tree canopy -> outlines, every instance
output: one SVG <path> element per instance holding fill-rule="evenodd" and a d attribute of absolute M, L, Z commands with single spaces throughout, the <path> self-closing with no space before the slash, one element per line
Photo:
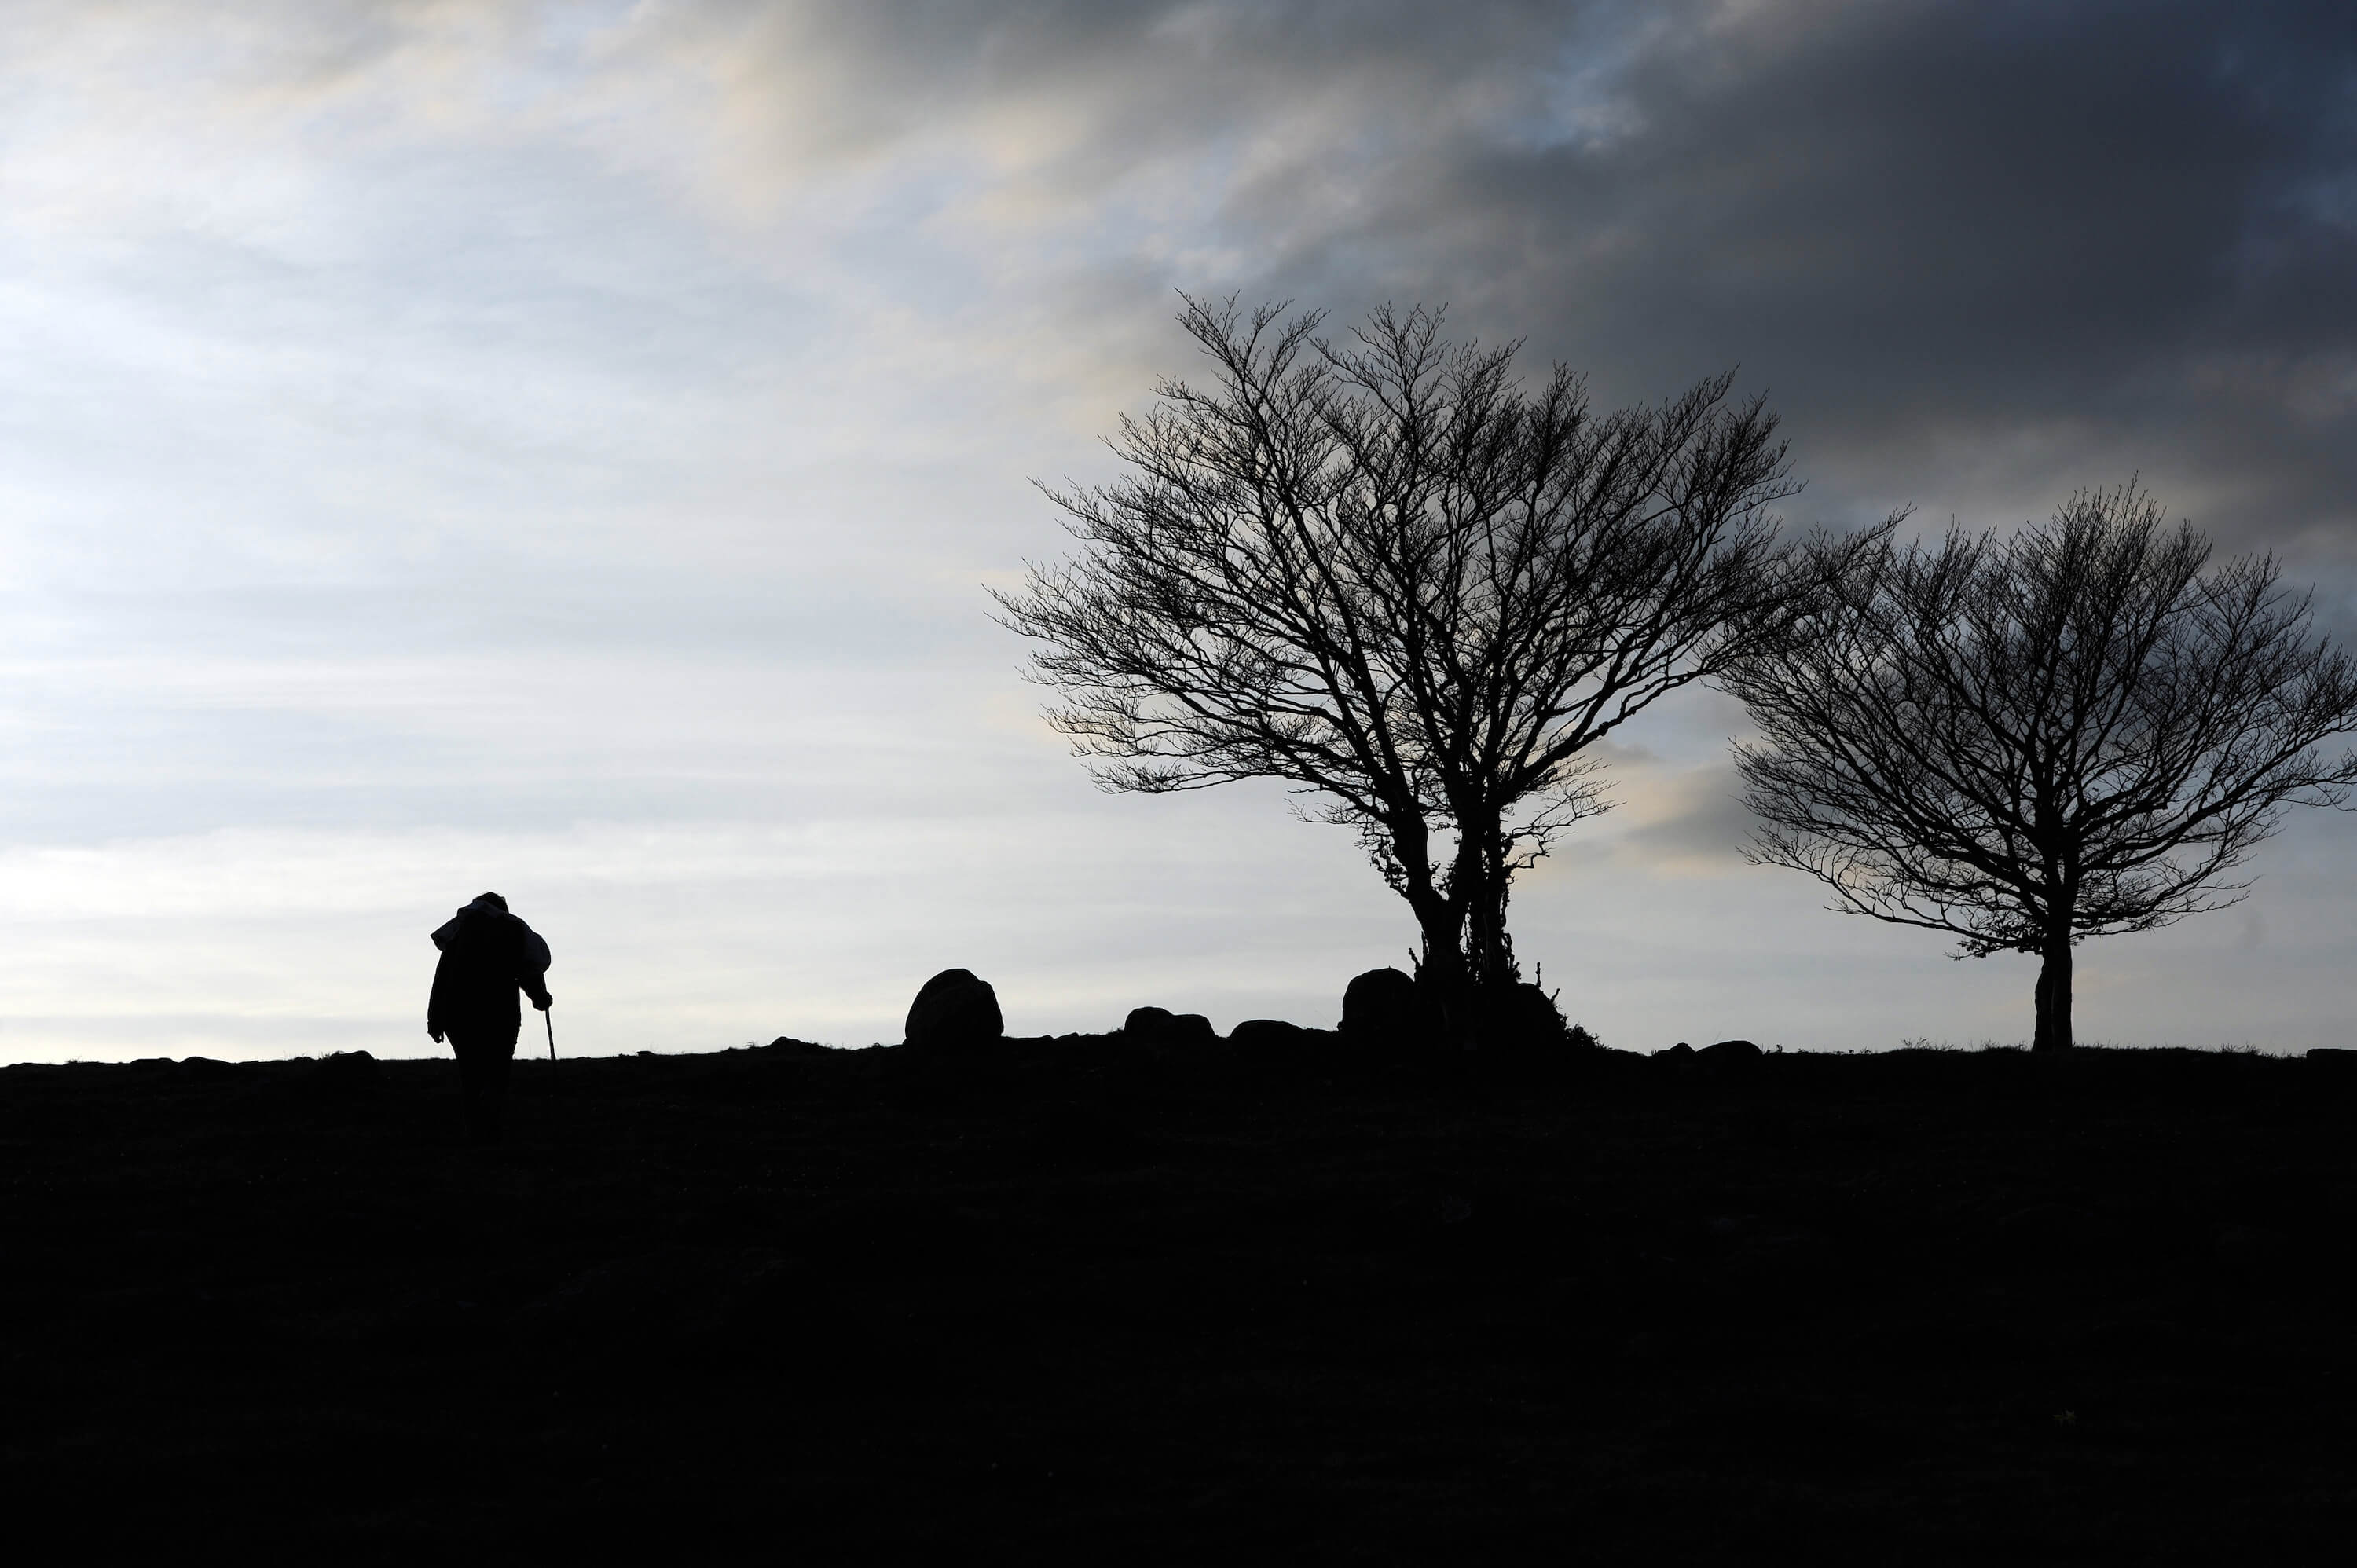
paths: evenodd
<path fill-rule="evenodd" d="M 1109 484 L 1048 489 L 1081 545 L 1070 560 L 1032 567 L 1024 591 L 997 596 L 1002 622 L 1039 643 L 1032 672 L 1060 694 L 1049 714 L 1108 789 L 1163 792 L 1256 777 L 1286 779 L 1311 797 L 1306 815 L 1351 826 L 1420 922 L 1423 976 L 1448 998 L 1471 999 L 1520 976 L 1504 918 L 1511 878 L 1576 822 L 1607 807 L 1587 749 L 1658 699 L 1781 639 L 1841 547 L 1799 552 L 1780 541 L 1772 506 L 1796 489 L 1764 401 L 1728 402 L 1732 372 L 1707 378 L 1663 405 L 1594 413 L 1582 379 L 1562 365 L 1527 390 L 1514 375 L 1515 347 L 1447 342 L 1438 310 L 1377 310 L 1342 343 L 1319 338 L 1320 315 L 1188 298 L 1180 320 L 1211 365 L 1211 385 L 1167 379 L 1150 413 L 1123 421 L 1110 445 L 1129 471 Z"/>

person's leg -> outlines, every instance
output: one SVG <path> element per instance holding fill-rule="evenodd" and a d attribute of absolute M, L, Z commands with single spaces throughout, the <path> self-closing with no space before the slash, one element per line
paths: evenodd
<path fill-rule="evenodd" d="M 503 1101 L 508 1058 L 512 1053 L 511 1042 L 504 1054 L 499 1048 L 497 1032 L 451 1030 L 447 1036 L 457 1062 L 467 1129 L 470 1142 L 480 1144 L 498 1143 L 503 1130 Z"/>
<path fill-rule="evenodd" d="M 503 1135 L 506 1093 L 519 1031 L 517 1026 L 495 1023 L 487 1027 L 451 1028 L 447 1035 L 458 1064 L 468 1126 L 472 1142 L 498 1144 Z"/>
<path fill-rule="evenodd" d="M 476 1099 L 484 1130 L 481 1141 L 497 1144 L 503 1139 L 508 1085 L 517 1041 L 517 1031 L 511 1028 L 490 1031 L 476 1042 L 479 1086 Z"/>

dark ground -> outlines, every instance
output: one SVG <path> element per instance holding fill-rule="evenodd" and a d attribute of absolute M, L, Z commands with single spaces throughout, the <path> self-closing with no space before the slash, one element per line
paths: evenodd
<path fill-rule="evenodd" d="M 1351 1058 L 1325 1040 L 1279 1052 L 1135 1047 L 1118 1038 L 1010 1042 L 944 1057 L 779 1047 L 705 1056 L 520 1063 L 515 1135 L 499 1151 L 463 1146 L 450 1062 L 20 1067 L 0 1071 L 0 1475 L 10 1536 L 67 1521 L 82 1557 L 223 1547 L 328 1562 L 472 1552 L 528 1558 L 672 1545 L 676 1555 L 971 1559 L 1010 1550 L 1104 1561 L 1494 1562 L 1582 1552 L 1601 1561 L 2350 1562 L 2357 1520 L 2357 1359 L 2351 1323 L 2356 1073 L 2325 1061 L 2179 1052 L 1781 1055 L 1728 1077 L 1611 1053 L 1514 1071 Z"/>

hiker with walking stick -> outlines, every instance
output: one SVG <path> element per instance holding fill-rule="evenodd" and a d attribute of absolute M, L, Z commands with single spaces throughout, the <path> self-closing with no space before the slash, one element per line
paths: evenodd
<path fill-rule="evenodd" d="M 546 942 L 510 911 L 501 896 L 485 892 L 431 934 L 440 954 L 429 1000 L 427 1032 L 437 1044 L 447 1038 L 457 1059 L 469 1137 L 478 1144 L 498 1144 L 503 1133 L 506 1088 L 521 1026 L 520 989 L 544 1015 L 554 1003 L 543 978 L 552 960 Z M 552 1024 L 549 1029 L 550 1053 L 554 1054 Z"/>

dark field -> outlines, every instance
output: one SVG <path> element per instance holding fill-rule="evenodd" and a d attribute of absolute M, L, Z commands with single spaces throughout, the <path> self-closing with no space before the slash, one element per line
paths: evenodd
<path fill-rule="evenodd" d="M 64 1523 L 80 1556 L 224 1549 L 346 1561 L 625 1551 L 963 1560 L 1016 1551 L 1123 1563 L 1232 1558 L 1422 1563 L 1592 1554 L 1605 1561 L 2349 1562 L 2357 1514 L 2357 1339 L 2351 1324 L 2356 1074 L 2338 1062 L 2178 1052 L 1775 1057 L 1727 1076 L 1613 1053 L 1510 1069 L 1351 1058 L 1321 1037 L 1281 1052 L 1135 1047 L 1117 1037 L 1008 1043 L 941 1057 L 780 1046 L 707 1056 L 521 1063 L 510 1144 L 467 1149 L 449 1062 L 21 1067 L 0 1071 L 5 1489 L 11 1535 Z"/>

